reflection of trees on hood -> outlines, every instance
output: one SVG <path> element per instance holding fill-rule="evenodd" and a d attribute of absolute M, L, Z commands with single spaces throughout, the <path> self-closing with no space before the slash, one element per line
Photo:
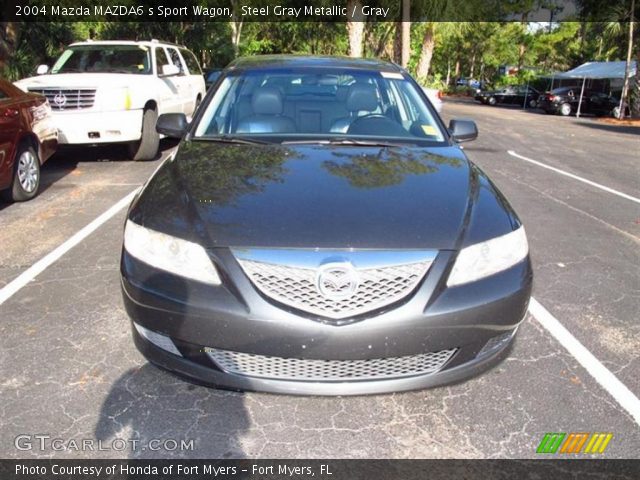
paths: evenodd
<path fill-rule="evenodd" d="M 350 161 L 342 163 L 330 161 L 324 162 L 323 166 L 332 174 L 345 178 L 352 186 L 360 188 L 373 188 L 390 186 L 401 183 L 407 175 L 420 175 L 436 173 L 441 165 L 447 165 L 451 167 L 459 167 L 462 163 L 460 159 L 447 157 L 429 153 L 416 155 L 413 151 L 381 149 L 377 154 L 367 154 L 356 156 L 352 156 L 342 153 L 336 153 L 335 156 L 346 157 Z"/>
<path fill-rule="evenodd" d="M 225 145 L 203 142 L 193 142 L 182 146 L 176 162 L 178 171 L 184 187 L 195 202 L 209 203 L 221 206 L 232 204 L 236 198 L 248 194 L 261 192 L 269 183 L 280 183 L 286 170 L 282 165 L 287 159 L 288 149 L 280 146 L 250 146 Z"/>

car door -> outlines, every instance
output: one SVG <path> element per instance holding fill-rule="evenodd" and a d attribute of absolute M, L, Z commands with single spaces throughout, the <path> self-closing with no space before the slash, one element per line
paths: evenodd
<path fill-rule="evenodd" d="M 0 85 L 0 189 L 4 189 L 10 185 L 12 175 L 13 153 L 20 128 L 20 102 L 13 98 Z"/>
<path fill-rule="evenodd" d="M 170 62 L 178 68 L 179 72 L 178 74 L 173 76 L 172 79 L 177 89 L 177 93 L 179 98 L 180 108 L 177 112 L 189 115 L 192 113 L 193 109 L 194 100 L 191 99 L 192 93 L 186 67 L 176 47 L 165 47 L 167 56 Z"/>
<path fill-rule="evenodd" d="M 194 112 L 196 107 L 197 99 L 202 100 L 206 89 L 204 85 L 204 79 L 202 71 L 198 62 L 194 54 L 185 48 L 180 48 L 179 51 L 186 66 L 188 71 L 187 80 L 189 84 L 189 90 L 191 94 L 190 102 L 192 107 L 189 113 L 190 114 Z"/>
<path fill-rule="evenodd" d="M 171 64 L 163 47 L 156 47 L 154 50 L 154 58 L 156 74 L 158 76 L 160 93 L 158 94 L 159 102 L 159 114 L 166 113 L 182 113 L 182 103 L 179 91 L 179 81 L 177 75 L 165 75 L 162 70 L 163 66 Z"/>

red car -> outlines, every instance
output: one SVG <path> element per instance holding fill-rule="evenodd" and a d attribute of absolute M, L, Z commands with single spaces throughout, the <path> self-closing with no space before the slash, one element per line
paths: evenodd
<path fill-rule="evenodd" d="M 37 194 L 40 183 L 40 167 L 57 149 L 57 131 L 52 122 L 50 105 L 44 96 L 24 92 L 5 80 L 0 79 L 0 190 L 5 199 L 11 201 L 23 201 L 31 199 Z"/>

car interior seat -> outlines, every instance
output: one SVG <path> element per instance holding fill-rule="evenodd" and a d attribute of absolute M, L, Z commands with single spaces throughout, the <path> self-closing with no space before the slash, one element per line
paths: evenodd
<path fill-rule="evenodd" d="M 351 124 L 358 116 L 362 112 L 370 113 L 376 110 L 378 106 L 376 87 L 372 84 L 364 83 L 355 83 L 350 86 L 346 96 L 346 107 L 349 112 L 349 116 L 337 119 L 332 125 L 330 129 L 331 133 L 347 133 Z"/>
<path fill-rule="evenodd" d="M 253 94 L 251 100 L 252 113 L 241 120 L 236 129 L 236 133 L 291 133 L 296 132 L 295 122 L 290 118 L 282 115 L 284 107 L 282 93 L 278 87 L 270 86 L 263 86 L 256 89 Z"/>

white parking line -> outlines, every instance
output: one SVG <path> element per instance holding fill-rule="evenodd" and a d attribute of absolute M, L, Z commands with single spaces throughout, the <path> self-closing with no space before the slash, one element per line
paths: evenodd
<path fill-rule="evenodd" d="M 544 307 L 532 296 L 529 306 L 529 311 L 536 320 L 559 342 L 616 401 L 619 405 L 629 413 L 638 425 L 640 425 L 640 399 L 609 370 L 576 338 Z"/>
<path fill-rule="evenodd" d="M 131 203 L 132 199 L 139 189 L 133 191 L 119 201 L 76 233 L 71 237 L 35 263 L 16 278 L 0 289 L 0 306 L 6 301 L 71 249 L 78 244 L 116 214 Z"/>
<path fill-rule="evenodd" d="M 508 150 L 507 153 L 512 156 L 550 170 L 560 174 L 587 184 L 620 197 L 640 204 L 640 199 L 611 188 L 573 174 L 530 158 L 520 155 L 512 150 Z"/>

